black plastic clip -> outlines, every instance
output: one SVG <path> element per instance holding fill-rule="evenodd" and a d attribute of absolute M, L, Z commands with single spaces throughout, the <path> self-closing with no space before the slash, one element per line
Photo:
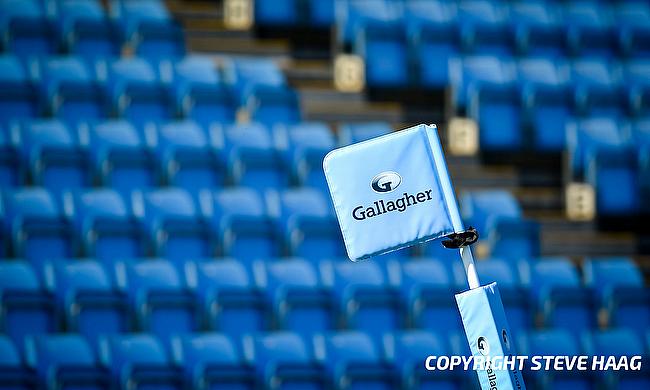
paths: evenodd
<path fill-rule="evenodd" d="M 442 245 L 446 248 L 451 249 L 456 249 L 473 244 L 479 239 L 479 235 L 476 229 L 470 226 L 468 229 L 463 232 L 449 234 L 446 238 L 448 239 L 442 241 Z"/>

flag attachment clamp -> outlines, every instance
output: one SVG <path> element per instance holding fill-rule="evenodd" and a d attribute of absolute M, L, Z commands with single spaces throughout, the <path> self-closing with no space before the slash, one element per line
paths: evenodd
<path fill-rule="evenodd" d="M 468 229 L 462 232 L 454 233 L 448 235 L 446 240 L 442 241 L 443 246 L 448 249 L 458 249 L 462 247 L 468 246 L 474 243 L 478 240 L 479 236 L 478 232 L 475 228 L 470 226 Z"/>

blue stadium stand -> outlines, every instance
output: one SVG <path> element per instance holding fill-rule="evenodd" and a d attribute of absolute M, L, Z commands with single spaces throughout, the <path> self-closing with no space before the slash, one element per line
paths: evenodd
<path fill-rule="evenodd" d="M 566 4 L 563 8 L 563 16 L 567 31 L 567 45 L 571 53 L 576 56 L 595 56 L 610 57 L 617 52 L 617 44 L 613 29 L 613 22 L 607 8 L 597 1 L 582 1 Z"/>
<path fill-rule="evenodd" d="M 485 237 L 485 242 L 491 256 L 500 257 L 507 259 L 515 259 L 530 258 L 539 256 L 541 252 L 541 228 L 538 221 L 508 217 L 498 217 L 489 222 L 487 230 L 487 237 Z"/>
<path fill-rule="evenodd" d="M 233 339 L 228 334 L 214 333 L 202 333 L 197 335 L 183 336 L 172 339 L 174 358 L 177 364 L 183 368 L 186 384 L 192 388 L 247 389 L 252 388 L 255 384 L 255 378 L 249 355 L 245 356 L 238 339 Z"/>
<path fill-rule="evenodd" d="M 297 334 L 289 332 L 274 332 L 244 339 L 244 343 L 251 345 L 252 354 L 262 386 L 269 388 L 274 387 L 275 383 L 281 383 L 283 387 L 290 388 L 315 390 L 328 388 L 327 379 L 321 365 L 317 361 L 312 344 L 310 338 L 304 339 Z"/>
<path fill-rule="evenodd" d="M 479 88 L 469 90 L 468 114 L 479 125 L 479 143 L 481 152 L 486 153 L 516 152 L 523 149 L 525 136 L 523 130 L 522 105 L 520 93 L 515 84 L 507 85 L 483 83 Z M 492 119 L 499 118 L 498 122 Z"/>
<path fill-rule="evenodd" d="M 509 30 L 507 15 L 507 9 L 502 3 L 486 0 L 463 0 L 458 3 L 458 14 L 457 21 L 460 32 L 461 45 L 464 52 L 468 54 L 485 54 L 501 56 L 512 53 L 514 47 Z"/>
<path fill-rule="evenodd" d="M 269 59 L 261 59 L 250 57 L 236 58 L 226 59 L 223 64 L 224 81 L 235 98 L 236 105 L 240 106 L 246 104 L 247 99 L 254 87 L 262 85 L 274 88 L 283 89 L 288 85 L 285 77 L 278 67 L 276 63 Z"/>
<path fill-rule="evenodd" d="M 561 11 L 553 7 L 549 7 L 547 3 L 543 0 L 536 0 L 534 1 L 527 1 L 515 2 L 510 5 L 510 11 L 509 20 L 511 27 L 515 46 L 518 53 L 528 56 L 543 56 L 552 58 L 560 56 L 566 52 L 563 27 L 561 17 Z"/>
<path fill-rule="evenodd" d="M 254 19 L 256 24 L 267 26 L 274 26 L 278 27 L 296 24 L 299 20 L 298 16 L 299 0 L 280 0 L 272 3 L 266 2 L 256 2 L 254 5 Z"/>
<path fill-rule="evenodd" d="M 576 267 L 568 259 L 560 258 L 546 258 L 532 262 L 530 276 L 528 282 L 532 300 L 536 310 L 541 315 L 543 326 L 555 328 L 565 329 L 576 335 L 594 328 L 596 324 L 596 315 L 592 306 L 592 300 L 588 290 L 582 286 Z"/>
<path fill-rule="evenodd" d="M 2 0 L 0 3 L 0 31 L 2 35 L 1 47 L 4 51 L 8 51 L 20 56 L 27 57 L 48 55 L 54 53 L 57 45 L 56 38 L 52 24 L 47 18 L 45 6 L 43 2 L 38 0 Z"/>
<path fill-rule="evenodd" d="M 28 171 L 29 182 L 33 185 L 45 187 L 57 193 L 66 189 L 83 187 L 89 184 L 89 176 L 86 166 L 86 157 L 82 150 L 78 135 L 74 127 L 68 127 L 62 122 L 57 120 L 39 119 L 23 123 L 20 130 L 20 147 L 22 154 L 23 165 Z"/>
<path fill-rule="evenodd" d="M 155 257 L 164 257 L 174 262 L 209 257 L 217 253 L 212 232 L 203 212 L 199 207 L 195 198 L 188 192 L 178 188 L 168 187 L 149 191 L 136 195 L 136 201 L 142 209 L 142 215 L 138 216 L 142 222 L 143 233 L 148 234 L 148 240 L 151 244 L 151 254 Z"/>
<path fill-rule="evenodd" d="M 246 97 L 245 106 L 252 120 L 269 126 L 281 123 L 286 123 L 288 124 L 300 122 L 302 116 L 299 103 L 299 98 L 297 92 L 291 88 L 263 85 L 255 85 L 250 88 Z"/>
<path fill-rule="evenodd" d="M 159 259 L 137 261 L 115 264 L 119 268 L 124 267 L 126 289 L 134 317 L 136 329 L 164 338 L 177 334 L 190 333 L 199 329 L 199 323 L 196 313 L 197 306 L 190 289 L 184 269 L 176 268 L 173 263 Z"/>
<path fill-rule="evenodd" d="M 617 30 L 619 44 L 622 54 L 627 57 L 642 57 L 646 58 L 650 57 L 650 45 L 648 44 L 650 35 L 650 5 L 643 2 L 627 2 L 616 4 L 615 10 L 618 23 Z"/>
<path fill-rule="evenodd" d="M 95 181 L 102 186 L 110 187 L 128 197 L 133 190 L 154 187 L 158 182 L 158 175 L 153 156 L 150 150 L 150 145 L 144 134 L 130 122 L 125 120 L 111 120 L 92 124 L 88 128 L 88 149 L 94 172 Z"/>
<path fill-rule="evenodd" d="M 260 258 L 271 258 L 277 256 L 280 252 L 280 247 L 272 221 L 269 217 L 267 207 L 263 198 L 260 194 L 249 188 L 229 188 L 204 194 L 211 198 L 213 212 L 211 223 L 219 241 L 218 250 L 222 256 L 236 258 L 241 261 L 248 262 Z"/>
<path fill-rule="evenodd" d="M 340 125 L 338 130 L 339 144 L 340 146 L 344 146 L 363 141 L 391 133 L 393 130 L 389 123 L 383 122 L 367 122 L 363 123 L 347 123 Z"/>
<path fill-rule="evenodd" d="M 648 357 L 643 345 L 642 338 L 637 335 L 633 332 L 627 329 L 622 328 L 613 330 L 597 331 L 584 335 L 583 340 L 584 348 L 587 355 L 592 356 L 613 356 L 617 357 L 626 356 L 641 356 L 644 361 Z M 633 389 L 640 389 L 650 387 L 650 373 L 647 368 L 642 366 L 641 371 L 626 371 L 622 370 L 618 371 L 609 370 L 595 372 L 597 381 L 610 388 Z"/>
<path fill-rule="evenodd" d="M 262 331 L 267 328 L 266 308 L 258 284 L 249 268 L 245 267 L 242 263 L 233 259 L 220 259 L 216 260 L 195 263 L 197 282 L 196 293 L 204 318 L 205 328 L 235 337 L 250 333 Z"/>
<path fill-rule="evenodd" d="M 19 171 L 19 154 L 14 140 L 14 136 L 13 132 L 9 131 L 6 126 L 0 125 L 0 187 L 5 188 L 11 188 L 22 183 L 22 178 Z"/>
<path fill-rule="evenodd" d="M 633 329 L 641 336 L 650 326 L 650 291 L 644 285 L 643 275 L 637 265 L 629 258 L 593 258 L 586 260 L 583 264 L 583 272 L 586 286 L 592 288 L 596 301 L 600 308 L 606 310 L 609 326 Z"/>
<path fill-rule="evenodd" d="M 110 385 L 110 379 L 106 367 L 102 366 L 94 349 L 82 336 L 71 334 L 58 334 L 56 335 L 41 335 L 28 338 L 25 345 L 27 363 L 34 368 L 38 376 L 38 383 L 40 388 L 47 389 L 65 388 L 104 389 Z"/>
<path fill-rule="evenodd" d="M 131 319 L 125 293 L 122 284 L 113 266 L 105 265 L 93 260 L 70 260 L 53 262 L 45 266 L 45 270 L 52 273 L 58 308 L 59 315 L 62 319 L 66 331 L 82 335 L 86 339 L 92 341 L 103 335 L 122 333 L 131 330 Z"/>
<path fill-rule="evenodd" d="M 106 337 L 100 341 L 99 350 L 100 361 L 111 369 L 112 386 L 122 388 L 133 387 L 161 390 L 179 390 L 183 388 L 183 379 L 182 370 L 174 362 L 167 346 L 150 334 L 129 334 L 123 335 Z"/>
<path fill-rule="evenodd" d="M 404 324 L 400 311 L 399 294 L 389 280 L 385 270 L 379 264 L 371 262 L 354 263 L 347 261 L 343 262 L 334 260 L 321 262 L 321 272 L 324 282 L 332 289 L 334 302 L 338 312 L 340 328 L 357 330 L 373 337 L 379 337 L 385 332 L 389 332 L 399 328 Z"/>
<path fill-rule="evenodd" d="M 626 62 L 623 67 L 624 79 L 627 86 L 627 93 L 631 114 L 636 117 L 646 117 L 650 116 L 650 59 L 633 59 Z"/>
<path fill-rule="evenodd" d="M 479 234 L 486 235 L 489 227 L 493 220 L 500 218 L 512 218 L 516 219 L 521 218 L 522 213 L 521 208 L 517 201 L 512 194 L 504 190 L 483 190 L 479 191 L 468 192 L 462 195 L 460 200 L 462 217 L 468 225 L 476 228 Z"/>
<path fill-rule="evenodd" d="M 42 62 L 40 74 L 43 96 L 49 113 L 58 118 L 70 124 L 75 124 L 79 122 L 106 117 L 107 105 L 94 73 L 80 57 L 51 57 L 47 60 Z"/>
<path fill-rule="evenodd" d="M 32 75 L 28 73 L 24 63 L 17 56 L 10 54 L 1 54 L 0 59 L 0 123 L 8 124 L 10 118 L 14 120 L 37 117 L 40 113 L 40 108 L 37 102 L 37 96 L 33 81 Z"/>
<path fill-rule="evenodd" d="M 8 387 L 16 389 L 31 389 L 36 385 L 33 371 L 24 362 L 20 352 L 10 338 L 5 335 L 0 335 L 0 383 Z"/>
<path fill-rule="evenodd" d="M 55 314 L 55 308 L 53 303 L 51 283 L 42 274 L 38 274 L 30 264 L 21 260 L 14 261 L 4 261 L 0 263 L 0 299 L 3 309 L 3 315 L 0 323 L 3 333 L 12 339 L 17 345 L 21 345 L 27 335 L 39 333 L 49 333 L 58 330 L 58 324 Z"/>
<path fill-rule="evenodd" d="M 369 23 L 374 22 L 397 22 L 401 21 L 403 14 L 402 2 L 395 2 L 388 0 L 353 0 L 351 1 L 337 1 L 335 5 L 336 19 L 336 44 L 344 50 L 349 49 L 357 36 L 360 28 Z"/>
<path fill-rule="evenodd" d="M 408 47 L 406 32 L 402 24 L 394 22 L 369 21 L 360 29 L 352 43 L 352 49 L 354 53 L 359 55 L 365 59 L 365 79 L 369 88 L 394 88 L 405 87 L 410 84 Z"/>
<path fill-rule="evenodd" d="M 218 187 L 224 183 L 224 171 L 223 160 L 220 154 L 222 145 L 221 133 L 215 134 L 211 131 L 207 131 L 194 121 L 186 120 L 185 121 L 169 122 L 158 126 L 157 146 L 156 150 L 162 176 L 162 182 L 170 186 L 179 187 L 193 193 L 206 189 Z"/>
<path fill-rule="evenodd" d="M 272 311 L 272 328 L 277 329 L 291 331 L 304 336 L 310 336 L 316 333 L 334 329 L 336 322 L 330 292 L 321 279 L 320 274 L 316 266 L 305 260 L 296 258 L 274 260 L 270 262 L 257 262 L 254 269 L 258 279 L 263 281 L 260 286 L 263 290 L 267 301 L 267 305 Z"/>
<path fill-rule="evenodd" d="M 275 200 L 270 207 L 278 211 L 276 215 L 271 215 L 275 220 L 278 231 L 278 237 L 284 245 L 283 253 L 288 256 L 302 257 L 311 260 L 342 257 L 346 254 L 340 230 L 337 225 L 333 209 L 330 203 L 323 193 L 317 190 L 308 188 L 299 188 L 277 192 L 271 199 Z"/>
<path fill-rule="evenodd" d="M 625 115 L 628 109 L 624 92 L 621 86 L 621 71 L 616 64 L 608 58 L 578 58 L 571 63 L 571 82 L 575 90 L 575 102 L 577 114 L 594 117 L 599 116 L 617 119 Z"/>
<path fill-rule="evenodd" d="M 64 213 L 60 198 L 42 188 L 22 188 L 5 194 L 4 206 L 6 210 L 5 218 L 7 239 L 10 243 L 12 258 L 24 258 L 32 262 L 36 262 L 53 258 L 67 258 L 73 256 L 72 237 L 72 227 L 68 218 Z"/>
<path fill-rule="evenodd" d="M 378 341 L 373 340 L 367 333 L 355 331 L 347 331 L 316 336 L 315 342 L 318 348 L 322 348 L 324 352 L 322 358 L 324 364 L 333 382 L 335 388 L 385 390 L 395 388 L 399 383 L 398 375 L 388 363 L 384 357 Z"/>

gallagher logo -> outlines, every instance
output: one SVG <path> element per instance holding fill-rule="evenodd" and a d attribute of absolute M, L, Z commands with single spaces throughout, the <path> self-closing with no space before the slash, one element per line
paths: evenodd
<path fill-rule="evenodd" d="M 374 177 L 371 182 L 371 187 L 375 192 L 380 193 L 387 193 L 392 191 L 396 189 L 400 185 L 402 180 L 401 176 L 397 173 L 392 171 L 387 171 L 379 174 Z"/>

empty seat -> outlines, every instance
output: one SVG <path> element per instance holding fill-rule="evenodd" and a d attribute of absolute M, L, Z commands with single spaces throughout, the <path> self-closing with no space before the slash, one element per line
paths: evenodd
<path fill-rule="evenodd" d="M 22 182 L 22 178 L 20 174 L 19 156 L 17 146 L 14 141 L 14 135 L 5 127 L 0 124 L 0 187 L 5 188 L 11 188 Z"/>
<path fill-rule="evenodd" d="M 179 261 L 207 257 L 214 255 L 216 251 L 210 229 L 203 212 L 198 206 L 194 198 L 186 191 L 176 188 L 166 188 L 145 192 L 142 196 L 143 213 L 142 218 L 143 226 L 152 244 L 152 251 L 154 255 L 168 258 L 173 261 Z"/>
<path fill-rule="evenodd" d="M 612 29 L 611 10 L 606 6 L 596 1 L 580 1 L 566 4 L 563 10 L 564 21 L 567 27 L 567 40 L 568 46 L 573 53 L 578 56 L 590 56 L 597 55 L 607 57 L 615 53 L 617 48 L 615 36 Z"/>
<path fill-rule="evenodd" d="M 509 22 L 512 27 L 514 36 L 514 43 L 519 53 L 521 53 L 531 56 L 541 55 L 551 57 L 557 57 L 565 52 L 564 32 L 562 28 L 562 22 L 560 18 L 561 12 L 554 7 L 550 7 L 545 1 L 517 1 L 512 4 L 510 8 Z"/>
<path fill-rule="evenodd" d="M 536 257 L 540 255 L 541 237 L 541 230 L 540 223 L 534 220 L 524 220 L 517 218 L 498 216 L 488 223 L 487 232 L 487 237 L 483 235 L 491 256 L 500 257 L 507 259 L 518 259 Z"/>
<path fill-rule="evenodd" d="M 316 259 L 340 257 L 346 254 L 341 234 L 336 222 L 331 204 L 320 191 L 314 189 L 302 188 L 302 189 L 288 190 L 278 193 L 278 205 L 272 207 L 279 211 L 278 224 L 285 248 L 285 253 L 291 256 L 303 257 L 309 259 Z"/>
<path fill-rule="evenodd" d="M 99 349 L 101 361 L 108 365 L 111 369 L 111 376 L 113 380 L 113 386 L 123 388 L 129 387 L 166 390 L 179 390 L 183 388 L 182 371 L 174 363 L 166 346 L 153 336 L 148 334 L 130 334 L 132 335 L 111 336 L 101 341 Z"/>
<path fill-rule="evenodd" d="M 97 182 L 101 185 L 110 187 L 128 196 L 131 191 L 150 187 L 156 184 L 156 176 L 155 163 L 144 135 L 135 128 L 130 122 L 123 120 L 113 120 L 94 124 L 89 129 L 89 150 Z"/>
<path fill-rule="evenodd" d="M 465 112 L 469 102 L 470 91 L 478 89 L 484 84 L 502 85 L 506 86 L 510 83 L 514 82 L 516 74 L 516 68 L 509 58 L 500 59 L 498 56 L 479 55 L 453 59 L 450 64 L 450 79 L 452 87 L 452 93 L 453 105 L 456 110 L 460 112 Z"/>
<path fill-rule="evenodd" d="M 319 28 L 330 28 L 335 22 L 335 0 L 308 0 L 310 21 L 312 25 L 314 25 Z"/>
<path fill-rule="evenodd" d="M 34 367 L 39 379 L 39 385 L 45 388 L 66 388 L 105 389 L 111 384 L 107 369 L 101 365 L 95 351 L 84 338 L 78 335 L 61 335 L 36 336 L 28 339 L 26 347 L 29 364 Z"/>
<path fill-rule="evenodd" d="M 203 333 L 199 335 L 182 336 L 173 340 L 175 359 L 184 369 L 187 384 L 194 388 L 200 388 L 204 386 L 208 388 L 241 389 L 252 389 L 255 384 L 255 379 L 252 368 L 240 345 L 237 338 L 234 339 L 225 334 L 215 333 Z"/>
<path fill-rule="evenodd" d="M 632 114 L 636 116 L 647 116 L 650 112 L 650 59 L 638 59 L 629 61 L 624 65 L 624 77 L 627 88 L 628 98 L 630 103 Z"/>
<path fill-rule="evenodd" d="M 42 186 L 57 192 L 67 189 L 83 187 L 89 183 L 89 173 L 87 169 L 86 156 L 81 147 L 77 133 L 73 127 L 66 126 L 63 122 L 56 120 L 43 120 L 26 121 L 22 126 L 20 144 L 23 157 L 23 165 L 28 170 L 31 183 L 38 186 Z"/>
<path fill-rule="evenodd" d="M 142 238 L 128 198 L 126 200 L 116 191 L 109 189 L 85 190 L 84 191 L 73 194 L 74 206 L 74 220 L 82 256 L 93 257 L 109 260 L 116 258 L 131 258 L 143 255 L 145 247 L 142 243 Z"/>
<path fill-rule="evenodd" d="M 136 263 L 125 263 L 126 282 L 130 301 L 138 330 L 150 332 L 161 337 L 165 337 L 176 334 L 190 333 L 199 329 L 199 323 L 196 317 L 196 305 L 188 285 L 184 270 L 178 269 L 170 262 L 163 260 L 146 260 Z"/>
<path fill-rule="evenodd" d="M 469 96 L 470 100 L 468 110 L 469 116 L 475 120 L 479 127 L 479 143 L 481 151 L 485 153 L 517 152 L 523 149 L 524 143 L 522 110 L 522 104 L 519 91 L 514 85 L 508 86 L 484 84 L 479 87 L 470 91 Z M 499 117 L 499 122 L 493 119 Z"/>
<path fill-rule="evenodd" d="M 234 336 L 263 330 L 267 327 L 265 315 L 266 312 L 262 296 L 250 271 L 242 263 L 235 260 L 218 260 L 220 261 L 203 262 L 196 264 L 197 284 L 197 295 L 203 311 L 207 328 Z"/>
<path fill-rule="evenodd" d="M 375 21 L 364 25 L 353 42 L 353 51 L 365 59 L 365 72 L 366 84 L 371 88 L 393 88 L 406 87 L 410 84 L 406 36 L 404 28 L 401 24 Z"/>
<path fill-rule="evenodd" d="M 130 317 L 124 292 L 113 267 L 105 266 L 98 262 L 89 260 L 81 261 L 62 261 L 54 262 L 51 269 L 46 269 L 53 274 L 59 313 L 62 315 L 66 330 L 81 334 L 89 340 L 93 340 L 102 335 L 126 332 L 130 329 Z"/>
<path fill-rule="evenodd" d="M 615 119 L 625 114 L 628 109 L 627 102 L 624 89 L 621 86 L 621 74 L 620 70 L 614 62 L 608 59 L 590 58 L 581 58 L 573 61 L 571 67 L 571 81 L 575 90 L 575 101 L 576 109 L 582 116 L 607 116 Z"/>
<path fill-rule="evenodd" d="M 225 137 L 225 151 L 227 158 L 226 162 L 230 182 L 236 185 L 245 186 L 260 190 L 285 187 L 288 182 L 285 164 L 269 129 L 259 124 L 249 124 L 247 125 L 233 125 L 226 128 L 224 133 Z"/>
<path fill-rule="evenodd" d="M 398 387 L 398 379 L 394 372 L 386 361 L 379 347 L 367 333 L 353 331 L 348 331 L 324 335 L 315 341 L 323 347 L 323 361 L 333 380 L 335 388 L 360 389 L 390 389 Z"/>
<path fill-rule="evenodd" d="M 6 194 L 4 208 L 5 209 L 8 239 L 11 243 L 13 257 L 21 257 L 31 261 L 39 261 L 51 258 L 68 258 L 73 254 L 72 243 L 72 234 L 70 222 L 64 212 L 60 199 L 43 188 L 25 188 Z"/>
<path fill-rule="evenodd" d="M 317 363 L 313 347 L 297 334 L 289 332 L 278 332 L 256 336 L 249 341 L 252 345 L 252 352 L 258 373 L 264 386 L 272 387 L 274 383 L 280 382 L 284 386 L 288 388 L 315 389 L 327 389 L 327 379 L 321 365 Z"/>
<path fill-rule="evenodd" d="M 262 59 L 250 57 L 243 57 L 228 60 L 224 64 L 224 79 L 235 97 L 237 105 L 242 105 L 246 103 L 246 98 L 254 87 L 258 85 L 265 85 L 269 87 L 282 88 L 287 87 L 287 82 L 285 76 L 280 70 L 277 64 L 270 59 Z"/>
<path fill-rule="evenodd" d="M 336 2 L 336 43 L 343 49 L 349 48 L 359 32 L 359 30 L 364 24 L 375 22 L 397 22 L 401 20 L 403 16 L 403 12 L 402 3 L 385 0 L 356 0 L 354 1 Z"/>
<path fill-rule="evenodd" d="M 459 26 L 461 37 L 461 42 L 464 50 L 469 53 L 506 54 L 510 53 L 514 49 L 514 44 L 510 40 L 511 34 L 509 33 L 507 21 L 507 8 L 500 3 L 487 0 L 465 0 L 458 3 L 458 15 L 457 22 Z"/>
<path fill-rule="evenodd" d="M 280 0 L 282 1 L 277 1 L 273 4 L 262 2 L 255 3 L 254 12 L 254 18 L 256 25 L 271 27 L 284 27 L 297 24 L 298 20 L 299 1 L 295 0 Z"/>
<path fill-rule="evenodd" d="M 246 262 L 259 258 L 270 258 L 278 255 L 280 250 L 274 227 L 268 213 L 267 208 L 262 196 L 252 189 L 242 187 L 226 189 L 213 192 L 213 215 L 211 221 L 218 236 L 220 254 L 225 256 L 234 257 Z"/>
<path fill-rule="evenodd" d="M 278 329 L 293 331 L 306 336 L 334 328 L 335 322 L 331 299 L 328 289 L 324 285 L 317 270 L 313 264 L 301 259 L 292 258 L 290 259 L 282 259 L 272 262 L 260 262 L 255 265 L 255 271 L 262 274 L 260 279 L 265 281 L 263 287 L 269 306 L 272 310 L 273 326 Z"/>
<path fill-rule="evenodd" d="M 512 194 L 504 190 L 482 190 L 464 193 L 460 199 L 462 216 L 468 225 L 475 227 L 479 233 L 484 236 L 488 234 L 488 230 L 493 220 L 500 218 L 520 218 L 522 213 L 521 208 L 517 201 Z"/>
<path fill-rule="evenodd" d="M 631 152 L 627 146 L 617 150 L 602 148 L 587 156 L 586 165 L 586 182 L 592 185 L 596 193 L 596 212 L 599 217 L 635 217 L 640 210 L 638 161 L 637 156 Z"/>
<path fill-rule="evenodd" d="M 39 115 L 39 107 L 37 103 L 36 92 L 31 78 L 20 59 L 14 55 L 0 55 L 0 121 L 6 123 L 13 120 L 36 117 Z"/>
<path fill-rule="evenodd" d="M 298 94 L 292 89 L 288 87 L 282 87 L 263 85 L 254 85 L 248 92 L 245 97 L 246 101 L 245 105 L 252 120 L 269 126 L 280 123 L 295 123 L 300 121 L 302 116 L 301 113 Z"/>
<path fill-rule="evenodd" d="M 158 136 L 157 153 L 165 183 L 172 186 L 184 188 L 193 193 L 203 189 L 209 189 L 220 186 L 223 182 L 224 176 L 224 169 L 219 148 L 215 143 L 219 141 L 219 135 L 207 132 L 194 121 L 183 121 L 181 122 L 169 122 L 158 127 Z"/>
<path fill-rule="evenodd" d="M 385 122 L 369 122 L 365 123 L 350 123 L 341 125 L 338 131 L 340 147 L 363 141 L 373 138 L 391 133 L 393 130 L 391 126 Z"/>
<path fill-rule="evenodd" d="M 0 265 L 0 299 L 3 309 L 3 315 L 0 323 L 4 334 L 12 338 L 16 344 L 20 345 L 26 336 L 56 331 L 58 327 L 55 314 L 54 300 L 51 293 L 52 286 L 25 261 L 2 261 Z"/>
<path fill-rule="evenodd" d="M 650 56 L 650 44 L 648 44 L 650 35 L 650 5 L 643 2 L 635 2 L 624 2 L 615 4 L 615 14 L 616 18 L 615 22 L 618 34 L 618 43 L 623 54 L 629 57 L 644 57 L 646 58 Z"/>
<path fill-rule="evenodd" d="M 57 14 L 59 34 L 63 43 L 65 50 L 88 59 L 100 59 L 120 55 L 120 38 L 116 26 L 110 22 L 99 0 L 62 0 L 57 2 L 58 6 Z"/>
<path fill-rule="evenodd" d="M 36 0 L 2 0 L 0 3 L 0 14 L 2 17 L 0 20 L 0 31 L 2 34 L 2 46 L 5 50 L 24 57 L 35 56 L 45 56 L 54 52 L 56 48 L 56 42 L 52 24 L 47 18 L 45 7 L 42 1 Z"/>
<path fill-rule="evenodd" d="M 15 389 L 30 389 L 34 388 L 36 384 L 34 380 L 33 371 L 28 368 L 24 362 L 20 353 L 10 338 L 5 335 L 0 335 L 0 383 L 8 388 Z"/>

